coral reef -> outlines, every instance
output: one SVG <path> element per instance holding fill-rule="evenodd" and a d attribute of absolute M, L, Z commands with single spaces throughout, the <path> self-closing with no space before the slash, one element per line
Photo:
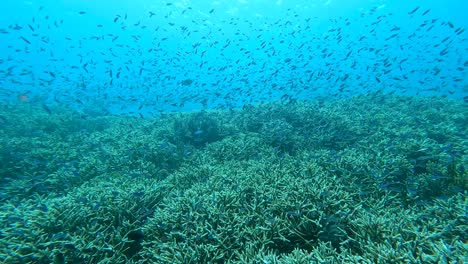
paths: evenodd
<path fill-rule="evenodd" d="M 468 228 L 467 204 L 468 200 L 467 106 L 463 103 L 441 98 L 387 97 L 372 95 L 336 101 L 247 106 L 238 110 L 172 114 L 146 119 L 111 116 L 83 116 L 60 110 L 46 115 L 39 107 L 30 111 L 9 107 L 0 108 L 1 115 L 8 117 L 0 131 L 0 262 L 5 263 L 465 263 L 467 254 Z"/>

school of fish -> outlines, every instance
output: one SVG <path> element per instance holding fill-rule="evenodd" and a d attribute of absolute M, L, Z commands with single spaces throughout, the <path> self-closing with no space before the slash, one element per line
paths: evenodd
<path fill-rule="evenodd" d="M 10 97 L 25 103 L 40 103 L 48 113 L 52 114 L 55 106 L 75 108 L 99 108 L 103 113 L 126 114 L 144 117 L 162 112 L 199 108 L 232 108 L 272 101 L 290 102 L 320 97 L 339 98 L 354 95 L 374 93 L 418 95 L 466 96 L 468 89 L 466 70 L 468 63 L 468 48 L 465 29 L 441 18 L 431 16 L 431 10 L 421 7 L 408 8 L 400 14 L 389 13 L 378 7 L 362 11 L 358 17 L 329 19 L 325 21 L 316 17 L 306 17 L 289 8 L 280 19 L 259 16 L 254 19 L 244 19 L 213 9 L 201 10 L 168 2 L 158 10 L 145 11 L 138 19 L 124 13 L 91 26 L 95 29 L 82 35 L 70 32 L 65 36 L 57 33 L 70 21 L 86 21 L 86 17 L 93 15 L 87 10 L 79 10 L 67 16 L 57 17 L 47 13 L 47 7 L 40 7 L 28 23 L 8 25 L 0 28 L 3 52 L 0 56 L 0 98 L 7 101 Z M 404 17 L 406 22 L 401 22 L 395 16 Z"/>

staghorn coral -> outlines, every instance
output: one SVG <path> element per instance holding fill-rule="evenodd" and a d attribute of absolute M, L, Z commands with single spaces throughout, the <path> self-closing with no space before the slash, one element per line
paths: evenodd
<path fill-rule="evenodd" d="M 40 124 L 42 114 L 33 117 L 35 124 L 18 111 L 0 115 L 30 122 L 0 129 L 1 184 L 0 207 L 0 261 L 7 263 L 243 263 L 463 263 L 466 250 L 468 220 L 466 216 L 467 191 L 466 186 L 466 131 L 460 129 L 467 112 L 459 103 L 445 99 L 385 98 L 359 97 L 335 102 L 290 104 L 247 107 L 241 110 L 181 114 L 142 120 L 122 117 L 89 117 L 71 125 L 74 115 L 64 111 L 65 123 L 61 123 L 60 115 L 49 120 L 45 130 Z M 198 144 L 194 138 L 206 132 L 210 132 Z M 438 107 L 429 109 L 420 107 L 430 103 Z M 89 125 L 97 129 L 76 130 Z M 16 133 L 28 126 L 27 132 Z"/>

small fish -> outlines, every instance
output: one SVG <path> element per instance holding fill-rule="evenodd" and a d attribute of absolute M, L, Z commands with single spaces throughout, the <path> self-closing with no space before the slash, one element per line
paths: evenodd
<path fill-rule="evenodd" d="M 446 48 L 442 50 L 439 54 L 442 56 L 446 55 L 447 53 L 448 55 L 448 48 Z"/>
<path fill-rule="evenodd" d="M 20 36 L 20 40 L 21 39 L 27 43 L 27 44 L 31 44 L 31 42 L 29 40 L 22 36 Z"/>
<path fill-rule="evenodd" d="M 351 49 L 346 56 L 347 59 L 350 55 L 351 55 L 352 51 Z"/>
<path fill-rule="evenodd" d="M 92 209 L 95 210 L 99 210 L 102 206 L 103 205 L 99 202 L 97 202 L 93 207 L 92 205 Z"/>
<path fill-rule="evenodd" d="M 42 104 L 42 108 L 49 114 L 52 114 L 52 112 L 50 108 L 45 104 Z"/>
<path fill-rule="evenodd" d="M 83 15 L 87 13 L 86 11 L 79 11 L 78 13 L 81 15 Z"/>
<path fill-rule="evenodd" d="M 417 7 L 410 12 L 407 13 L 411 15 L 412 14 L 413 14 L 418 10 L 419 10 L 420 7 L 419 6 Z"/>
<path fill-rule="evenodd" d="M 136 198 L 140 198 L 144 196 L 145 194 L 145 192 L 143 191 L 135 191 L 137 192 L 133 192 L 132 195 L 132 196 Z"/>
<path fill-rule="evenodd" d="M 44 212 L 47 212 L 48 210 L 48 208 L 46 204 L 42 203 L 36 208 Z"/>
<path fill-rule="evenodd" d="M 190 86 L 193 82 L 193 80 L 189 79 L 185 79 L 187 80 L 183 80 L 181 83 L 181 85 L 186 86 Z"/>
<path fill-rule="evenodd" d="M 398 36 L 398 34 L 394 34 L 389 37 L 385 39 L 387 41 Z"/>
<path fill-rule="evenodd" d="M 429 9 L 425 11 L 422 15 L 423 16 L 430 12 L 431 9 Z"/>
<path fill-rule="evenodd" d="M 431 174 L 430 180 L 435 181 L 443 180 L 447 180 L 451 178 L 449 175 L 445 175 L 439 172 L 435 172 L 435 174 L 434 172 L 432 176 Z"/>
<path fill-rule="evenodd" d="M 384 190 L 388 190 L 387 191 L 400 193 L 403 192 L 404 186 L 405 188 L 404 184 L 403 184 L 399 182 L 387 181 L 379 184 L 379 187 Z"/>

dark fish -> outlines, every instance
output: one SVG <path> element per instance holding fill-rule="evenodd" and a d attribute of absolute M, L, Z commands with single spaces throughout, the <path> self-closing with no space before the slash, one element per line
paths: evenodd
<path fill-rule="evenodd" d="M 446 48 L 442 50 L 439 54 L 442 56 L 446 55 L 448 52 L 448 48 Z"/>
<path fill-rule="evenodd" d="M 42 104 L 42 108 L 49 114 L 52 114 L 52 112 L 50 108 L 45 104 Z"/>
<path fill-rule="evenodd" d="M 422 15 L 423 16 L 427 14 L 429 12 L 430 12 L 431 9 L 429 9 L 425 11 Z"/>
<path fill-rule="evenodd" d="M 410 15 L 415 13 L 420 7 L 419 6 L 415 8 L 415 9 L 408 13 L 409 15 L 410 13 Z"/>
<path fill-rule="evenodd" d="M 435 172 L 435 174 L 434 172 L 432 176 L 431 174 L 430 180 L 435 181 L 443 180 L 447 180 L 451 178 L 449 175 L 445 175 L 439 172 Z"/>
<path fill-rule="evenodd" d="M 145 194 L 145 192 L 143 191 L 136 191 L 138 192 L 133 192 L 132 195 L 133 196 L 136 198 L 140 198 L 144 196 Z"/>
<path fill-rule="evenodd" d="M 403 192 L 405 185 L 399 182 L 387 181 L 386 181 L 381 183 L 380 182 L 379 186 L 381 189 L 386 190 L 391 192 L 395 192 L 399 193 Z"/>
<path fill-rule="evenodd" d="M 31 44 L 31 42 L 27 39 L 25 37 L 21 36 L 20 39 L 21 39 L 27 43 L 27 44 Z"/>
<path fill-rule="evenodd" d="M 103 205 L 99 202 L 97 202 L 93 207 L 92 205 L 92 209 L 95 210 L 99 210 L 102 206 Z"/>
<path fill-rule="evenodd" d="M 48 208 L 46 204 L 42 203 L 36 208 L 44 212 L 47 212 L 48 210 Z"/>
<path fill-rule="evenodd" d="M 0 201 L 4 201 L 11 198 L 11 196 L 7 194 L 0 192 Z"/>
<path fill-rule="evenodd" d="M 86 11 L 80 11 L 79 14 L 81 15 L 86 14 Z"/>
<path fill-rule="evenodd" d="M 187 80 L 183 80 L 181 83 L 181 85 L 186 86 L 190 86 L 193 82 L 193 80 L 189 79 L 185 79 Z"/>
<path fill-rule="evenodd" d="M 387 41 L 391 39 L 396 37 L 397 35 L 398 37 L 398 34 L 394 34 L 389 37 L 385 39 Z"/>

